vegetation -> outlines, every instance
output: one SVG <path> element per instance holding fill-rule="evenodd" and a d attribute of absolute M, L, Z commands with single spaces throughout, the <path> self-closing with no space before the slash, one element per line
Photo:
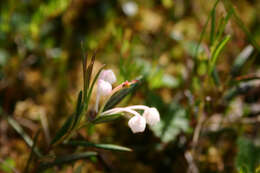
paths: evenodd
<path fill-rule="evenodd" d="M 0 172 L 44 172 L 48 173 L 61 172 L 71 173 L 96 172 L 185 172 L 193 173 L 226 172 L 252 173 L 260 172 L 260 147 L 259 143 L 260 103 L 260 73 L 259 69 L 260 33 L 259 17 L 260 1 L 232 0 L 198 0 L 194 1 L 174 0 L 117 0 L 106 1 L 98 0 L 18 0 L 0 1 Z M 131 130 L 127 119 L 129 115 L 124 112 L 131 105 L 146 105 L 143 111 L 136 111 L 144 115 L 146 110 L 158 110 L 160 114 L 160 121 L 154 125 L 147 125 L 144 132 L 135 134 Z M 98 111 L 94 110 L 98 93 L 98 81 L 103 69 L 113 69 L 118 82 L 112 84 L 117 90 L 101 101 Z"/>

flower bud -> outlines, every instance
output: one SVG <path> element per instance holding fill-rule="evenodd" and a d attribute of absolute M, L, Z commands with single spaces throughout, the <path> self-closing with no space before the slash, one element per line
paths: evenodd
<path fill-rule="evenodd" d="M 146 124 L 145 118 L 140 115 L 136 115 L 134 116 L 128 121 L 128 125 L 132 131 L 133 133 L 137 133 L 142 132 L 145 130 Z"/>
<path fill-rule="evenodd" d="M 98 94 L 102 95 L 100 96 L 105 96 L 110 94 L 112 90 L 112 85 L 110 83 L 100 79 L 99 81 L 98 79 Z"/>
<path fill-rule="evenodd" d="M 113 71 L 111 70 L 102 70 L 101 74 L 100 75 L 100 79 L 104 80 L 105 81 L 110 83 L 111 84 L 115 83 L 116 81 L 117 80 L 115 75 Z"/>
<path fill-rule="evenodd" d="M 145 119 L 147 123 L 147 124 L 152 125 L 154 125 L 160 121 L 160 117 L 159 113 L 157 109 L 153 107 L 154 108 L 149 108 L 144 111 L 143 116 Z"/>

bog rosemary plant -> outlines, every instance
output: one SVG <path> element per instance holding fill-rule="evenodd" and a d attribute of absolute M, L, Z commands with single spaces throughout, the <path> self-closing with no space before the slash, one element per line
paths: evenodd
<path fill-rule="evenodd" d="M 83 159 L 95 156 L 99 156 L 97 152 L 90 151 L 82 153 L 76 153 L 60 156 L 54 152 L 60 146 L 72 146 L 76 147 L 78 146 L 100 148 L 107 150 L 128 151 L 133 151 L 129 148 L 111 144 L 97 144 L 84 140 L 75 140 L 75 137 L 79 129 L 92 125 L 109 122 L 121 117 L 128 119 L 128 125 L 133 133 L 137 133 L 144 132 L 147 124 L 151 126 L 160 121 L 160 116 L 158 111 L 156 108 L 143 105 L 135 105 L 123 107 L 115 107 L 117 103 L 118 103 L 138 85 L 140 84 L 140 80 L 126 81 L 114 87 L 113 86 L 117 80 L 116 76 L 111 69 L 104 69 L 104 64 L 94 76 L 92 73 L 95 60 L 95 52 L 89 64 L 87 64 L 87 56 L 84 56 L 82 60 L 83 68 L 83 88 L 78 95 L 76 107 L 74 113 L 70 116 L 67 119 L 61 128 L 57 131 L 45 153 L 41 155 L 41 161 L 38 161 L 34 169 L 31 169 L 32 172 L 40 172 L 54 166 L 75 161 L 76 160 Z M 95 110 L 89 110 L 89 104 L 93 91 L 95 85 L 97 85 L 96 97 Z M 51 157 L 52 161 L 42 161 L 46 157 Z M 26 168 L 27 172 L 29 170 L 29 161 Z M 33 146 L 38 150 L 37 146 L 34 144 Z M 35 151 L 34 147 L 31 152 Z"/>

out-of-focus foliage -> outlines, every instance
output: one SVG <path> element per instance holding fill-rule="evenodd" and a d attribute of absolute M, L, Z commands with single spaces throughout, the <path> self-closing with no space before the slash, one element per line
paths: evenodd
<path fill-rule="evenodd" d="M 33 164 L 26 164 L 30 160 L 48 152 L 47 157 L 39 159 L 44 169 L 51 164 L 56 167 L 47 170 L 47 172 L 193 172 L 237 172 L 248 173 L 260 171 L 259 139 L 260 107 L 260 72 L 259 68 L 260 34 L 260 0 L 198 0 L 194 1 L 176 0 L 110 0 L 2 0 L 0 4 L 0 143 L 0 172 L 24 171 L 26 167 L 33 171 Z M 160 111 L 161 119 L 160 123 L 141 134 L 133 135 L 127 126 L 127 121 L 116 115 L 97 119 L 92 123 L 109 122 L 105 124 L 87 125 L 75 134 L 65 135 L 78 123 L 81 99 L 78 95 L 80 91 L 84 93 L 81 62 L 82 54 L 81 45 L 82 41 L 90 57 L 97 50 L 95 65 L 93 69 L 92 80 L 104 63 L 107 68 L 112 68 L 119 77 L 117 84 L 126 80 L 141 79 L 134 91 L 124 90 L 115 98 L 121 101 L 121 96 L 128 94 L 118 105 L 123 106 L 130 104 L 144 104 L 155 107 Z M 50 154 L 47 146 L 65 137 L 86 142 L 79 147 L 66 145 L 55 148 Z M 82 119 L 91 119 L 95 101 L 96 88 L 93 88 L 93 96 L 89 101 L 89 113 L 80 115 Z M 132 153 L 113 152 L 109 149 L 129 149 L 117 147 L 121 145 L 134 149 Z M 39 128 L 41 132 L 33 149 L 33 141 Z M 118 101 L 108 103 L 105 109 L 115 105 Z M 31 153 L 31 151 L 40 151 L 37 156 Z M 73 164 L 61 164 L 65 162 L 76 162 Z"/>
<path fill-rule="evenodd" d="M 259 157 L 260 152 L 260 148 L 255 146 L 251 141 L 245 138 L 239 138 L 237 142 L 238 144 L 238 149 L 239 151 L 236 157 L 236 164 L 240 172 L 245 172 L 252 173 L 256 172 L 256 169 L 257 167 L 260 163 Z"/>

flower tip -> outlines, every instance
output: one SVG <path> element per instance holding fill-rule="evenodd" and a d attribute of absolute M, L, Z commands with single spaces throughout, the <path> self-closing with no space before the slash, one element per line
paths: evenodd
<path fill-rule="evenodd" d="M 133 133 L 139 133 L 144 131 L 146 126 L 146 122 L 145 118 L 139 115 L 135 115 L 135 116 L 131 118 L 128 122 L 128 125 Z"/>
<path fill-rule="evenodd" d="M 147 123 L 148 124 L 152 126 L 156 124 L 160 121 L 160 115 L 158 111 L 155 107 L 151 107 L 153 108 L 146 109 L 143 115 L 143 116 L 145 119 Z"/>
<path fill-rule="evenodd" d="M 115 83 L 117 81 L 116 77 L 114 73 L 111 69 L 107 70 L 102 70 L 101 74 L 100 75 L 100 79 L 104 80 L 105 81 L 110 83 L 111 84 Z"/>

